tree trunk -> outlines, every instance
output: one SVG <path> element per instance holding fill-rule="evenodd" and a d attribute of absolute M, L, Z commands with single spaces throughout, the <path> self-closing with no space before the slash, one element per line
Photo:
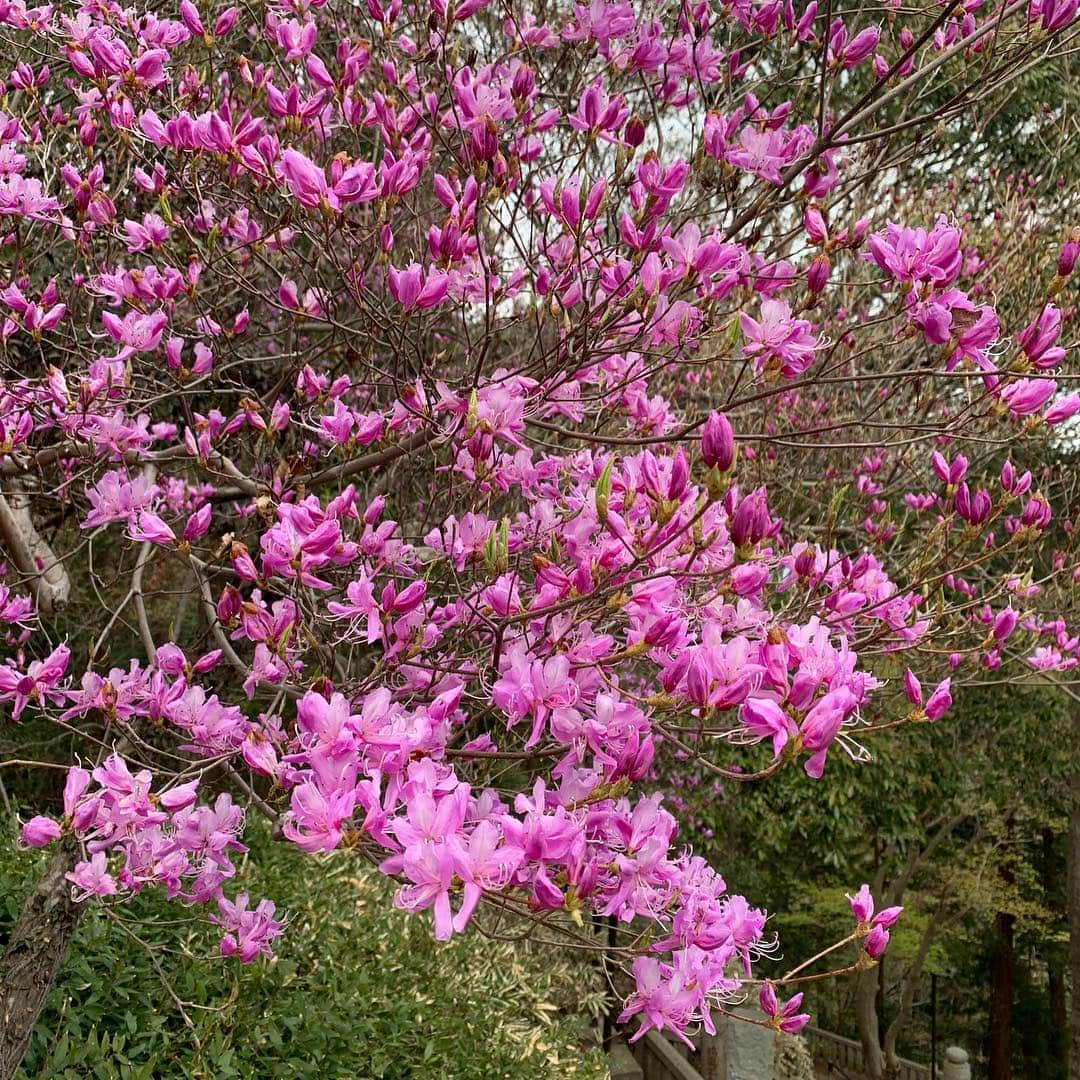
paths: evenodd
<path fill-rule="evenodd" d="M 863 1054 L 863 1070 L 868 1080 L 882 1080 L 885 1074 L 885 1058 L 881 1045 L 880 1025 L 877 1004 L 880 973 L 876 965 L 872 968 L 857 975 L 855 1002 L 858 1032 Z"/>
<path fill-rule="evenodd" d="M 1065 967 L 1060 951 L 1055 948 L 1047 958 L 1048 974 L 1048 1004 L 1052 1028 L 1050 1052 L 1053 1058 L 1061 1063 L 1057 1075 L 1064 1077 L 1066 1073 L 1068 1046 L 1067 998 L 1065 976 Z"/>
<path fill-rule="evenodd" d="M 942 904 L 921 935 L 918 950 L 900 982 L 900 997 L 897 1015 L 886 1029 L 883 1045 L 887 1073 L 898 1075 L 900 1070 L 899 1057 L 897 1050 L 898 1037 L 902 1030 L 910 1023 L 917 991 L 927 957 L 937 933 L 944 924 L 944 904 Z"/>
<path fill-rule="evenodd" d="M 1070 806 L 1068 852 L 1068 902 L 1069 940 L 1069 964 L 1071 995 L 1069 1072 L 1070 1080 L 1080 1080 L 1080 755 L 1075 749 L 1070 779 Z M 1076 736 L 1080 736 L 1080 709 L 1074 713 L 1074 728 Z M 1077 747 L 1077 738 L 1073 738 L 1073 747 Z"/>
<path fill-rule="evenodd" d="M 1014 948 L 1015 916 L 1006 912 L 999 912 L 995 921 L 995 934 L 996 938 L 991 973 L 991 987 L 988 1076 L 989 1080 L 1011 1080 L 1012 1050 L 1012 1010 L 1014 994 Z"/>
<path fill-rule="evenodd" d="M 1047 966 L 1048 986 L 1048 1008 L 1051 1024 L 1049 1049 L 1051 1060 L 1060 1064 L 1054 1076 L 1065 1078 L 1068 1047 L 1068 1027 L 1065 948 L 1058 941 L 1046 941 L 1041 950 Z M 1067 905 L 1061 853 L 1053 832 L 1048 828 L 1043 829 L 1042 871 L 1045 903 L 1055 913 L 1055 924 L 1064 916 Z"/>
<path fill-rule="evenodd" d="M 81 913 L 81 907 L 71 899 L 71 887 L 64 875 L 72 868 L 77 848 L 71 839 L 60 842 L 44 872 L 25 902 L 0 959 L 0 1080 L 11 1080 L 26 1053 L 34 1027 L 69 948 Z"/>

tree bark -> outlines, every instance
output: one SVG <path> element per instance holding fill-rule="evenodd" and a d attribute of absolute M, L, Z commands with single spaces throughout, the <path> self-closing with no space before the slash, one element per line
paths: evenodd
<path fill-rule="evenodd" d="M 6 484 L 7 494 L 0 494 L 0 545 L 28 584 L 34 597 L 36 609 L 40 614 L 51 615 L 66 605 L 70 597 L 71 582 L 63 561 L 57 557 L 35 528 L 31 513 L 31 499 L 14 479 Z"/>
<path fill-rule="evenodd" d="M 876 965 L 871 969 L 861 972 L 857 977 L 855 1000 L 856 1017 L 859 1037 L 863 1054 L 863 1071 L 869 1080 L 881 1080 L 885 1075 L 885 1056 L 881 1046 L 881 1036 L 878 1009 L 878 990 L 880 975 L 880 969 Z"/>
<path fill-rule="evenodd" d="M 64 875 L 72 868 L 77 850 L 73 839 L 61 841 L 24 905 L 0 959 L 0 1080 L 11 1080 L 26 1053 L 34 1027 L 45 1005 L 51 987 L 69 949 L 82 909 L 71 897 L 71 887 Z"/>
<path fill-rule="evenodd" d="M 995 921 L 995 941 L 991 974 L 991 996 L 989 1013 L 988 1080 L 1011 1080 L 1012 1062 L 1012 1015 L 1014 994 L 1015 940 L 1015 916 L 1009 912 L 998 912 Z M 1010 884 L 1013 877 L 1010 869 L 1002 868 L 1002 878 Z"/>
<path fill-rule="evenodd" d="M 916 993 L 931 946 L 938 932 L 944 923 L 944 901 L 934 916 L 929 922 L 921 937 L 916 955 L 901 980 L 899 1009 L 895 1018 L 886 1030 L 883 1045 L 887 1070 L 893 1073 L 899 1074 L 899 1056 L 897 1050 L 898 1036 L 911 1020 Z"/>
<path fill-rule="evenodd" d="M 1047 958 L 1048 974 L 1048 1004 L 1052 1027 L 1051 1052 L 1061 1064 L 1058 1075 L 1065 1076 L 1068 1056 L 1068 1041 L 1067 1000 L 1065 974 L 1065 966 L 1058 950 L 1054 950 Z"/>
<path fill-rule="evenodd" d="M 897 1071 L 898 1066 L 895 1051 L 898 1035 L 910 1016 L 910 1001 L 905 1009 L 902 996 L 900 1012 L 886 1031 L 882 1032 L 884 977 L 880 964 L 860 974 L 856 986 L 855 1004 L 858 1032 L 863 1054 L 863 1069 L 869 1080 L 884 1080 Z M 923 848 L 915 847 L 908 856 L 902 869 L 885 891 L 886 867 L 879 862 L 875 875 L 872 892 L 881 907 L 900 905 L 906 891 L 919 869 L 931 860 L 938 849 L 965 819 L 965 814 L 955 814 L 949 817 L 939 815 L 926 825 L 927 839 Z M 917 981 L 932 935 L 925 940 L 912 977 Z M 906 990 L 914 997 L 914 984 Z M 875 844 L 875 860 L 879 860 L 878 848 Z"/>
<path fill-rule="evenodd" d="M 1066 1076 L 1068 1047 L 1068 1026 L 1065 949 L 1056 941 L 1049 941 L 1041 947 L 1047 965 L 1048 985 L 1048 1010 L 1051 1021 L 1050 1044 L 1051 1060 L 1061 1064 L 1056 1076 Z M 1045 901 L 1057 918 L 1065 914 L 1066 901 L 1063 865 L 1053 832 L 1048 828 L 1043 828 L 1042 872 Z"/>

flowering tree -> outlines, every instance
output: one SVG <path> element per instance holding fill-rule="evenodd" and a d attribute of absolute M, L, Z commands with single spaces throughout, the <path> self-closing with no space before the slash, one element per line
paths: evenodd
<path fill-rule="evenodd" d="M 798 1030 L 802 981 L 827 975 L 818 956 L 759 986 L 753 961 L 773 949 L 764 915 L 682 844 L 660 788 L 685 763 L 736 783 L 800 767 L 826 784 L 829 755 L 867 756 L 874 732 L 942 718 L 966 669 L 998 665 L 1038 582 L 1073 575 L 1067 533 L 1053 534 L 1055 478 L 1015 467 L 1009 455 L 1080 410 L 1063 383 L 1060 298 L 1076 262 L 1080 238 L 1046 221 L 1048 272 L 1005 306 L 993 301 L 1006 261 L 974 245 L 945 200 L 907 198 L 920 171 L 942 184 L 932 132 L 962 124 L 1013 78 L 1069 49 L 1078 2 L 1038 0 L 839 12 L 811 3 L 518 5 L 293 3 L 139 12 L 100 2 L 30 8 L 3 0 L 1 35 L 12 57 L 0 155 L 0 214 L 5 220 L 0 536 L 9 560 L 0 609 L 8 648 L 0 684 L 13 724 L 40 716 L 72 736 L 61 813 L 26 820 L 23 842 L 57 849 L 0 962 L 0 1076 L 13 1072 L 83 903 L 118 904 L 148 887 L 206 910 L 227 956 L 254 962 L 284 931 L 272 897 L 254 903 L 232 883 L 246 813 L 262 813 L 311 858 L 343 846 L 399 880 L 398 905 L 431 914 L 440 939 L 507 911 L 533 919 L 542 938 L 604 952 L 631 977 L 621 1020 L 681 1034 L 754 990 L 770 1025 Z M 852 890 L 853 932 L 835 946 L 839 970 L 865 970 L 885 949 L 898 908 L 877 912 L 867 889 Z M 1037 619 L 1026 630 L 1046 638 L 1015 661 L 1057 671 L 1075 662 L 1077 642 Z M 615 939 L 600 947 L 584 918 L 612 918 Z"/>

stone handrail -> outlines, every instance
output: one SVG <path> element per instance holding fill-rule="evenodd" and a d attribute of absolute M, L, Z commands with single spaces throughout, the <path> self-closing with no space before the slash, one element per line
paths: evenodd
<path fill-rule="evenodd" d="M 863 1062 L 862 1048 L 860 1042 L 808 1025 L 801 1033 L 806 1038 L 815 1059 L 836 1064 L 846 1069 L 861 1071 Z M 898 1080 L 928 1080 L 930 1073 L 928 1066 L 899 1058 Z"/>
<path fill-rule="evenodd" d="M 634 1045 L 632 1056 L 624 1044 L 614 1047 L 611 1062 L 613 1080 L 772 1080 L 773 1033 L 767 1029 L 722 1019 L 715 1037 L 699 1035 L 696 1052 L 689 1052 L 654 1030 L 650 1031 Z M 801 1033 L 816 1063 L 840 1067 L 848 1075 L 863 1076 L 863 1052 L 859 1041 L 808 1025 Z M 966 1053 L 955 1047 L 948 1047 L 945 1054 L 945 1069 L 938 1073 L 942 1080 L 970 1080 L 971 1072 Z M 896 1080 L 929 1080 L 930 1066 L 899 1058 Z"/>

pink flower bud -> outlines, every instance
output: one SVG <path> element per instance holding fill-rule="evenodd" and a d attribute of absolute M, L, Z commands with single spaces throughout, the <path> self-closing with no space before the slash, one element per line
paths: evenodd
<path fill-rule="evenodd" d="M 689 465 L 681 447 L 672 458 L 667 497 L 672 500 L 679 500 L 686 491 L 689 477 Z"/>
<path fill-rule="evenodd" d="M 940 480 L 945 483 L 949 483 L 949 467 L 948 463 L 942 454 L 938 451 L 934 451 L 931 456 L 931 467 Z"/>
<path fill-rule="evenodd" d="M 181 810 L 193 805 L 197 797 L 199 780 L 193 780 L 161 793 L 159 797 L 159 802 L 162 808 L 170 812 Z"/>
<path fill-rule="evenodd" d="M 858 33 L 847 45 L 843 50 L 841 58 L 845 68 L 851 68 L 862 62 L 874 52 L 880 40 L 880 30 L 877 26 L 866 28 Z"/>
<path fill-rule="evenodd" d="M 890 937 L 889 931 L 882 926 L 874 926 L 864 940 L 864 948 L 867 955 L 876 960 L 883 955 L 887 947 Z"/>
<path fill-rule="evenodd" d="M 710 680 L 705 661 L 700 652 L 696 652 L 691 660 L 686 675 L 686 695 L 694 704 L 703 705 L 707 703 L 710 687 Z"/>
<path fill-rule="evenodd" d="M 925 711 L 928 719 L 932 722 L 938 720 L 953 704 L 950 689 L 951 679 L 946 677 L 935 689 L 926 702 Z"/>
<path fill-rule="evenodd" d="M 1048 408 L 1043 415 L 1043 419 L 1047 424 L 1052 426 L 1064 422 L 1080 411 L 1080 394 L 1074 393 L 1061 398 Z"/>
<path fill-rule="evenodd" d="M 188 518 L 183 531 L 183 540 L 192 541 L 205 534 L 209 527 L 212 514 L 212 507 L 211 503 L 207 503 Z"/>
<path fill-rule="evenodd" d="M 1059 255 L 1057 270 L 1058 277 L 1067 278 L 1073 273 L 1080 254 L 1080 237 L 1075 229 L 1070 239 L 1063 246 Z"/>
<path fill-rule="evenodd" d="M 222 650 L 216 649 L 205 654 L 196 661 L 192 666 L 192 672 L 199 674 L 205 673 L 216 667 L 220 660 L 222 655 Z"/>
<path fill-rule="evenodd" d="M 54 840 L 61 836 L 61 829 L 58 823 L 50 818 L 43 816 L 35 816 L 25 823 L 22 828 L 21 835 L 22 842 L 28 847 L 39 848 L 46 846 Z"/>
<path fill-rule="evenodd" d="M 998 613 L 994 620 L 993 631 L 993 638 L 998 642 L 1006 640 L 1013 632 L 1018 622 L 1018 614 L 1013 608 L 1007 607 Z"/>
<path fill-rule="evenodd" d="M 852 912 L 859 923 L 869 922 L 874 913 L 874 902 L 868 884 L 863 884 L 855 895 L 847 894 Z"/>
<path fill-rule="evenodd" d="M 721 472 L 726 472 L 731 469 L 735 458 L 735 442 L 732 426 L 724 414 L 714 411 L 709 416 L 702 430 L 701 443 L 702 458 L 709 468 L 716 467 Z"/>
<path fill-rule="evenodd" d="M 194 35 L 201 38 L 205 33 L 204 27 L 202 23 L 197 9 L 191 0 L 181 0 L 179 11 L 182 20 L 189 31 Z"/>
<path fill-rule="evenodd" d="M 243 599 L 237 588 L 228 585 L 223 592 L 216 606 L 216 613 L 219 620 L 225 624 L 229 624 L 240 615 L 243 604 Z"/>
<path fill-rule="evenodd" d="M 238 7 L 232 6 L 222 11 L 215 23 L 213 32 L 215 36 L 225 36 L 235 25 L 239 16 Z"/>
<path fill-rule="evenodd" d="M 889 929 L 895 924 L 904 910 L 902 906 L 894 906 L 883 910 L 873 917 L 873 925 Z"/>
<path fill-rule="evenodd" d="M 643 121 L 640 117 L 633 115 L 626 122 L 623 133 L 625 142 L 631 147 L 636 148 L 643 143 L 645 135 L 645 125 Z"/>
<path fill-rule="evenodd" d="M 959 516 L 965 520 L 971 521 L 971 501 L 969 489 L 967 483 L 961 483 L 958 487 L 954 499 L 954 505 Z"/>
<path fill-rule="evenodd" d="M 795 995 L 785 1008 L 785 1014 L 780 1024 L 780 1030 L 785 1033 L 790 1034 L 795 1034 L 802 1030 L 809 1022 L 811 1018 L 810 1014 L 802 1013 L 804 1014 L 787 1015 L 787 1008 L 798 999 L 798 1004 L 794 1006 L 797 1008 L 800 1003 L 801 1005 L 802 993 Z"/>
<path fill-rule="evenodd" d="M 831 266 L 828 256 L 820 254 L 812 261 L 807 273 L 807 287 L 810 292 L 815 294 L 819 293 L 824 289 L 828 282 Z"/>
<path fill-rule="evenodd" d="M 406 588 L 396 595 L 392 603 L 392 608 L 395 612 L 406 613 L 416 608 L 423 600 L 426 590 L 426 585 L 424 581 L 417 580 L 410 583 Z"/>
<path fill-rule="evenodd" d="M 1001 467 L 1000 476 L 1000 483 L 1003 490 L 1007 492 L 1011 492 L 1016 479 L 1016 473 L 1015 468 L 1010 460 L 1006 460 Z"/>
<path fill-rule="evenodd" d="M 920 682 L 916 676 L 910 670 L 905 671 L 904 680 L 905 690 L 908 701 L 915 706 L 922 706 L 922 690 Z"/>
<path fill-rule="evenodd" d="M 811 243 L 818 245 L 824 245 L 828 239 L 828 228 L 823 216 L 817 207 L 810 205 L 805 209 L 803 220 L 804 228 Z"/>

